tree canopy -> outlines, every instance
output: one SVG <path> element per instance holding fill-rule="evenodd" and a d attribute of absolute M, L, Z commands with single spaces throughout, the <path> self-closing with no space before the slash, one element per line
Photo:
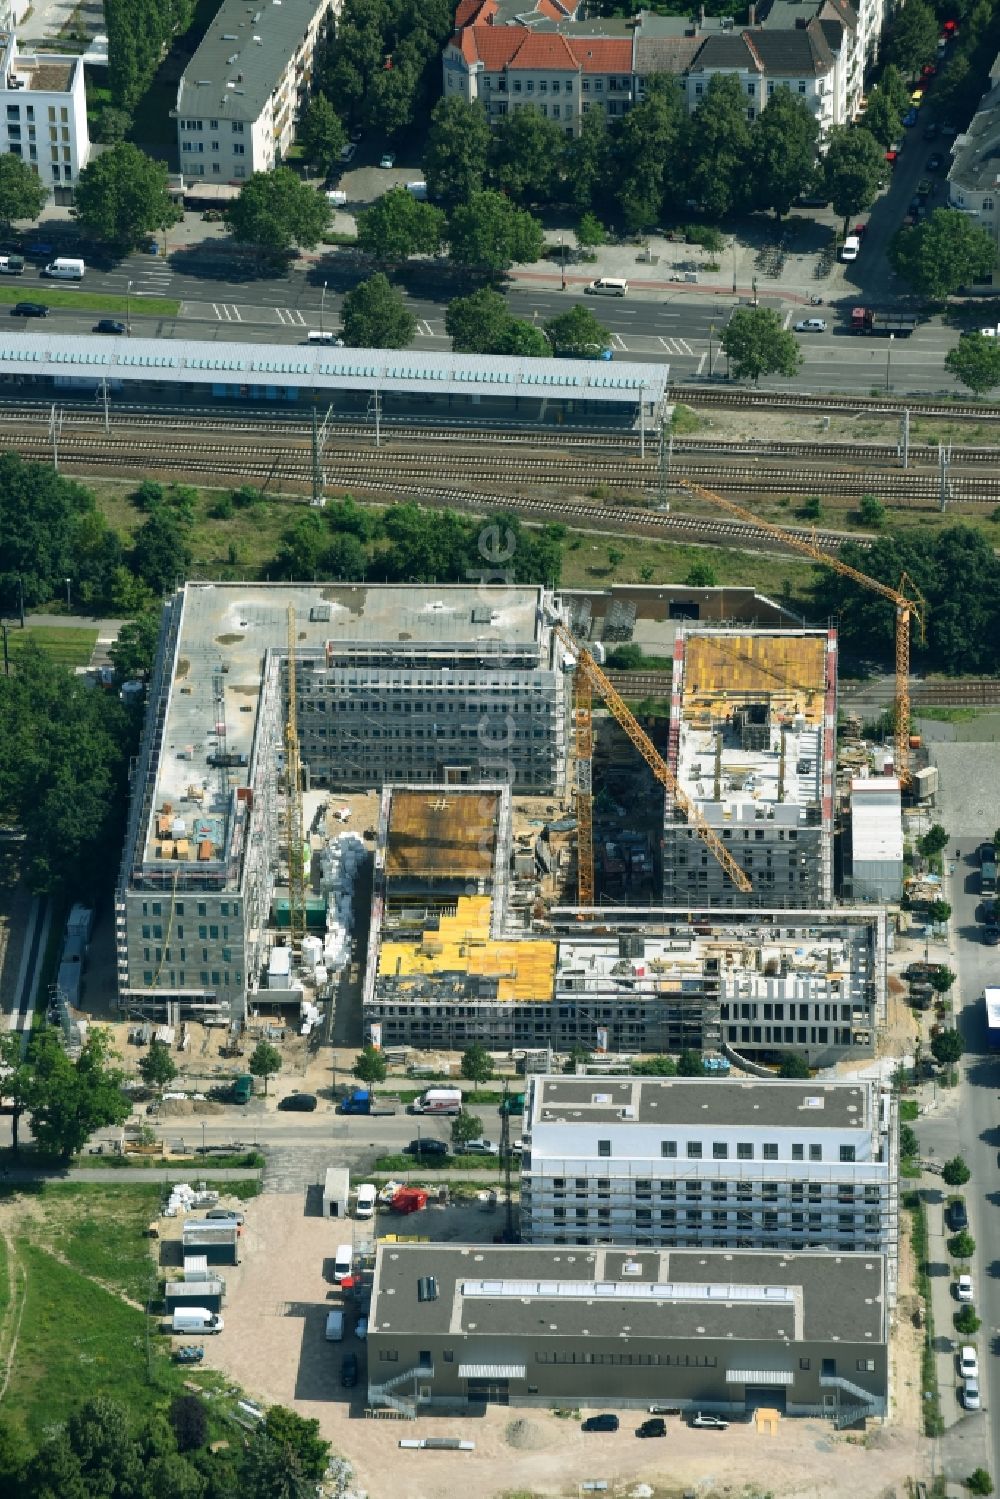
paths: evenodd
<path fill-rule="evenodd" d="M 570 310 L 547 321 L 545 325 L 545 331 L 553 352 L 558 356 L 575 357 L 595 357 L 611 346 L 611 335 L 587 307 L 578 304 Z"/>
<path fill-rule="evenodd" d="M 869 129 L 856 127 L 834 126 L 829 133 L 828 143 L 823 165 L 825 186 L 835 212 L 844 220 L 845 233 L 849 217 L 871 206 L 877 195 L 885 169 L 884 150 Z"/>
<path fill-rule="evenodd" d="M 492 179 L 501 192 L 520 205 L 547 204 L 558 197 L 566 136 L 556 121 L 545 116 L 536 105 L 529 104 L 510 111 L 497 125 L 493 132 L 489 153 L 489 161 Z"/>
<path fill-rule="evenodd" d="M 377 273 L 356 286 L 344 297 L 341 314 L 343 338 L 349 347 L 402 348 L 409 344 L 416 332 L 416 319 L 405 302 L 401 291 L 390 284 L 384 274 Z"/>
<path fill-rule="evenodd" d="M 390 261 L 403 260 L 414 254 L 433 255 L 440 247 L 445 227 L 445 213 L 428 203 L 419 201 L 404 187 L 397 187 L 384 194 L 357 216 L 358 241 L 361 249 L 379 259 Z"/>
<path fill-rule="evenodd" d="M 283 1059 L 281 1052 L 267 1040 L 261 1040 L 256 1045 L 248 1060 L 247 1066 L 250 1073 L 254 1076 L 264 1080 L 264 1090 L 266 1095 L 268 1091 L 269 1078 L 281 1070 Z"/>
<path fill-rule="evenodd" d="M 749 162 L 752 185 L 752 201 L 757 208 L 770 208 L 780 220 L 787 213 L 795 200 L 814 185 L 819 124 L 803 99 L 784 88 L 777 88 L 753 126 L 750 138 Z"/>
<path fill-rule="evenodd" d="M 783 329 L 781 317 L 770 308 L 740 307 L 732 313 L 721 338 L 721 344 L 730 362 L 732 373 L 736 379 L 752 379 L 756 384 L 763 375 L 775 373 L 790 376 L 796 373 L 803 359 L 793 334 Z"/>
<path fill-rule="evenodd" d="M 989 233 L 975 223 L 965 214 L 956 210 L 941 208 L 935 210 L 919 225 L 898 231 L 890 244 L 889 255 L 896 270 L 909 281 L 914 290 L 925 297 L 942 299 L 956 292 L 960 286 L 984 280 L 993 271 L 997 257 L 996 247 Z"/>
<path fill-rule="evenodd" d="M 38 174 L 19 156 L 10 151 L 0 155 L 0 222 L 8 225 L 15 220 L 36 220 L 48 198 L 48 190 Z"/>
<path fill-rule="evenodd" d="M 963 337 L 945 356 L 945 367 L 959 380 L 977 395 L 983 395 L 1000 385 L 1000 340 L 984 336 L 978 331 Z"/>
<path fill-rule="evenodd" d="M 445 326 L 456 352 L 507 355 L 515 354 L 544 357 L 551 353 L 548 341 L 541 329 L 512 315 L 503 296 L 491 288 L 483 288 L 450 303 L 446 311 Z"/>
<path fill-rule="evenodd" d="M 31 1074 L 27 1090 L 26 1110 L 31 1120 L 32 1133 L 39 1147 L 67 1161 L 78 1153 L 97 1129 L 123 1123 L 131 1111 L 131 1104 L 122 1091 L 124 1073 L 113 1065 L 116 1054 L 111 1050 L 110 1031 L 91 1026 L 77 1060 L 69 1058 L 58 1032 L 50 1029 L 41 1030 L 30 1041 L 28 1058 Z"/>
<path fill-rule="evenodd" d="M 485 111 L 481 104 L 468 102 L 458 97 L 442 98 L 433 110 L 424 157 L 424 170 L 429 196 L 450 210 L 466 202 L 483 187 L 490 144 L 490 130 Z"/>
<path fill-rule="evenodd" d="M 278 167 L 271 171 L 254 173 L 244 184 L 238 197 L 224 212 L 235 241 L 254 247 L 261 256 L 283 254 L 295 246 L 311 248 L 321 239 L 330 222 L 330 207 L 324 198 L 288 167 Z"/>
<path fill-rule="evenodd" d="M 130 142 L 120 142 L 92 159 L 78 176 L 74 198 L 74 211 L 77 219 L 90 235 L 124 253 L 135 249 L 151 231 L 166 228 L 182 219 L 182 211 L 170 196 L 166 165 L 147 156 Z"/>
<path fill-rule="evenodd" d="M 452 258 L 463 265 L 494 273 L 504 270 L 514 262 L 531 263 L 540 259 L 544 244 L 542 226 L 528 211 L 519 209 L 500 193 L 490 190 L 472 193 L 468 201 L 456 208 L 449 221 L 448 236 Z"/>
<path fill-rule="evenodd" d="M 905 77 L 916 77 L 923 65 L 934 60 L 937 55 L 938 23 L 933 9 L 923 0 L 907 0 L 905 7 L 895 13 L 887 45 L 889 59 L 897 65 Z"/>
<path fill-rule="evenodd" d="M 320 91 L 312 96 L 298 127 L 297 139 L 306 161 L 316 170 L 324 175 L 332 171 L 338 163 L 340 153 L 347 141 L 347 133 L 343 123 L 329 98 Z"/>
<path fill-rule="evenodd" d="M 103 15 L 108 38 L 109 81 L 114 104 L 125 111 L 131 112 L 149 85 L 173 36 L 186 31 L 195 16 L 195 0 L 105 0 Z"/>
<path fill-rule="evenodd" d="M 749 188 L 747 169 L 751 132 L 746 113 L 746 98 L 742 82 L 735 74 L 711 74 L 702 97 L 685 126 L 685 183 L 688 196 L 711 218 L 723 218 L 746 202 Z"/>

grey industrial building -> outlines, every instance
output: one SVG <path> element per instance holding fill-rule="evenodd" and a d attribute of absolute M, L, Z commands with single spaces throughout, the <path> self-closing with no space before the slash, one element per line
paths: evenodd
<path fill-rule="evenodd" d="M 883 1253 L 887 1258 L 887 1287 L 895 1293 L 899 1200 L 897 1108 L 891 1091 L 869 1081 L 540 1076 L 532 1079 L 525 1107 L 521 1189 L 521 1235 L 534 1244 L 575 1245 L 626 1243 L 646 1247 Z"/>
<path fill-rule="evenodd" d="M 195 1014 L 240 1022 L 259 984 L 267 947 L 272 896 L 283 883 L 284 754 L 289 628 L 294 632 L 301 761 L 311 784 L 338 789 L 366 788 L 394 780 L 428 784 L 493 783 L 521 792 L 558 793 L 565 781 L 566 693 L 547 620 L 553 600 L 543 589 L 530 587 L 189 583 L 168 602 L 149 688 L 144 736 L 132 780 L 128 827 L 116 898 L 119 993 L 127 1008 Z"/>
<path fill-rule="evenodd" d="M 826 1254 L 601 1247 L 574 1250 L 520 1246 L 380 1243 L 377 1252 L 367 1346 L 369 1404 L 407 1414 L 491 1404 L 646 1407 L 649 1402 L 736 1416 L 763 1407 L 791 1416 L 825 1417 L 839 1427 L 886 1414 L 890 1391 L 885 1259 L 879 1253 Z"/>
<path fill-rule="evenodd" d="M 675 641 L 668 764 L 684 796 L 716 833 L 753 884 L 750 893 L 741 892 L 711 853 L 678 798 L 667 792 L 663 846 L 663 892 L 666 905 L 791 907 L 805 909 L 832 904 L 837 662 L 835 631 L 703 629 L 684 630 Z"/>

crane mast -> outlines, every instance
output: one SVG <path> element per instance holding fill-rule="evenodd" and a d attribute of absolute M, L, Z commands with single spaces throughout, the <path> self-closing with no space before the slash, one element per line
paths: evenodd
<path fill-rule="evenodd" d="M 304 836 L 301 785 L 301 770 L 297 724 L 296 619 L 294 607 L 289 604 L 287 613 L 288 647 L 287 678 L 287 709 L 285 723 L 286 841 L 289 889 L 289 935 L 291 948 L 296 957 L 301 956 L 302 940 L 305 935 L 305 903 Z"/>

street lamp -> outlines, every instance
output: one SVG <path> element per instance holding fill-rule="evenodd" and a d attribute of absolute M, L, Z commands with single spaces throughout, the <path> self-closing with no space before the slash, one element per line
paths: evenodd
<path fill-rule="evenodd" d="M 67 610 L 71 611 L 71 578 L 65 578 L 67 601 Z"/>
<path fill-rule="evenodd" d="M 130 297 L 133 283 L 131 279 L 127 282 L 126 295 L 126 335 L 130 336 L 131 331 L 130 314 Z"/>
<path fill-rule="evenodd" d="M 715 331 L 715 323 L 709 323 L 709 377 L 711 380 L 714 370 L 714 361 L 713 338 Z"/>
<path fill-rule="evenodd" d="M 322 287 L 320 310 L 320 332 L 324 333 L 324 319 L 325 299 L 327 288 L 327 283 L 325 280 Z"/>
<path fill-rule="evenodd" d="M 890 390 L 891 359 L 891 352 L 894 335 L 890 333 L 887 345 L 887 354 L 885 388 L 887 392 Z"/>
<path fill-rule="evenodd" d="M 566 290 L 566 253 L 565 236 L 560 234 L 561 281 L 561 289 Z"/>

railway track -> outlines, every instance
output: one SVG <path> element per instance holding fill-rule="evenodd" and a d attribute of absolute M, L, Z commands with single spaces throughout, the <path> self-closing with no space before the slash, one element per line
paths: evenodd
<path fill-rule="evenodd" d="M 954 681 L 942 680 L 916 680 L 911 683 L 911 702 L 918 707 L 952 707 L 1000 705 L 1000 679 L 958 679 Z M 623 671 L 610 668 L 607 673 L 616 689 L 631 700 L 650 697 L 669 698 L 672 690 L 672 675 L 669 670 Z M 866 701 L 874 705 L 891 702 L 893 694 L 893 682 L 888 679 L 875 683 L 844 684 L 841 689 L 841 706 L 849 708 L 856 701 L 862 706 Z"/>

